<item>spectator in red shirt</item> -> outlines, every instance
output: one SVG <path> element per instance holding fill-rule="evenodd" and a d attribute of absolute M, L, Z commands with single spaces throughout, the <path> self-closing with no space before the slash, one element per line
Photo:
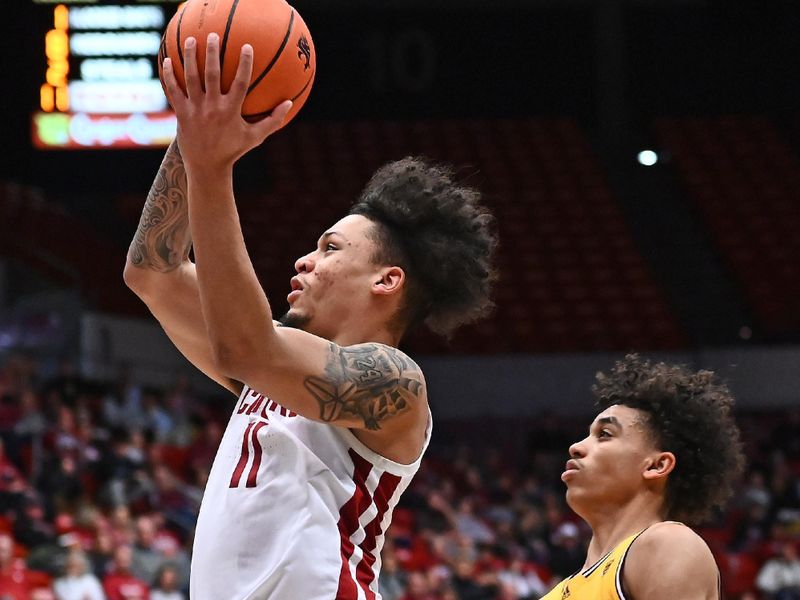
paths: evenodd
<path fill-rule="evenodd" d="M 29 600 L 29 588 L 27 584 L 27 570 L 23 561 L 14 558 L 14 541 L 12 537 L 5 533 L 0 533 L 0 597 L 4 600 Z"/>
<path fill-rule="evenodd" d="M 147 584 L 133 576 L 130 571 L 132 560 L 132 547 L 124 544 L 117 547 L 114 553 L 114 558 L 111 570 L 103 581 L 103 587 L 109 600 L 149 600 L 149 588 Z"/>

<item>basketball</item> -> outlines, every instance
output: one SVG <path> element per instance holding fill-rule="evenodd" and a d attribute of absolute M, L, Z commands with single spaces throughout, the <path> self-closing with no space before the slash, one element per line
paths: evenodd
<path fill-rule="evenodd" d="M 236 73 L 241 47 L 248 42 L 253 48 L 253 70 L 248 92 L 243 104 L 242 115 L 246 120 L 255 121 L 267 116 L 281 102 L 288 99 L 294 103 L 285 120 L 284 125 L 294 118 L 307 99 L 313 84 L 316 68 L 316 56 L 310 32 L 298 12 L 284 0 L 187 0 L 169 22 L 162 40 L 158 56 L 159 72 L 163 87 L 162 63 L 165 57 L 172 58 L 176 79 L 185 92 L 183 47 L 188 36 L 196 38 L 198 67 L 201 76 L 204 71 L 207 35 L 215 31 L 220 39 L 221 86 L 224 93 L 229 90 Z"/>

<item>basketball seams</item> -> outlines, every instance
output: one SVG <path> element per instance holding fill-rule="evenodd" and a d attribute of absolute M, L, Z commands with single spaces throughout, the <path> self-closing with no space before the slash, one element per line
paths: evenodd
<path fill-rule="evenodd" d="M 239 3 L 239 0 L 234 0 L 228 15 L 226 26 L 221 44 L 220 53 L 220 73 L 223 72 L 225 56 L 229 37 L 232 26 L 235 13 Z"/>
<path fill-rule="evenodd" d="M 183 7 L 179 16 L 176 29 L 176 42 L 178 55 L 182 68 L 184 65 L 184 58 L 182 50 L 181 33 L 181 26 L 182 20 L 186 10 L 188 3 L 183 5 Z"/>
<path fill-rule="evenodd" d="M 294 102 L 299 98 L 306 92 L 313 81 L 315 76 L 315 69 L 309 77 L 309 78 L 300 91 L 293 97 L 289 99 Z M 248 114 L 244 114 L 242 118 L 249 119 L 257 119 L 265 117 L 270 115 L 275 108 L 269 110 L 257 113 Z"/>
<path fill-rule="evenodd" d="M 261 73 L 250 85 L 247 91 L 248 94 L 260 83 L 278 61 L 289 41 L 293 29 L 295 16 L 295 10 L 291 8 L 290 18 L 286 33 L 282 42 L 272 59 Z"/>
<path fill-rule="evenodd" d="M 301 96 L 305 93 L 314 79 L 315 75 L 315 68 L 311 74 L 308 80 L 299 93 L 290 99 L 293 102 L 297 100 Z"/>

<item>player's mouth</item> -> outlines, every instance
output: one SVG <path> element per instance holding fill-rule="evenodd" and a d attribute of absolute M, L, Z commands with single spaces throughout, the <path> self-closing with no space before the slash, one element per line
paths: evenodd
<path fill-rule="evenodd" d="M 297 299 L 303 292 L 305 288 L 304 284 L 300 279 L 296 276 L 291 279 L 290 283 L 291 287 L 291 291 L 287 297 L 287 301 L 290 303 Z"/>
<path fill-rule="evenodd" d="M 566 481 L 566 480 L 574 475 L 579 471 L 580 467 L 579 463 L 576 460 L 572 459 L 566 462 L 565 469 L 561 476 L 562 481 Z"/>

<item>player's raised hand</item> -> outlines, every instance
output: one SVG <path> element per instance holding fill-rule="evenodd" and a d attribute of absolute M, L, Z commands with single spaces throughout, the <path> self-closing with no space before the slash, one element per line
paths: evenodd
<path fill-rule="evenodd" d="M 223 93 L 221 86 L 219 37 L 215 32 L 208 35 L 206 47 L 205 72 L 201 78 L 197 62 L 197 44 L 194 38 L 188 37 L 184 46 L 184 64 L 187 93 L 183 92 L 177 81 L 171 59 L 166 57 L 163 64 L 163 74 L 166 91 L 178 118 L 178 141 L 183 159 L 189 169 L 195 164 L 205 168 L 226 168 L 251 149 L 259 145 L 270 135 L 279 129 L 292 105 L 291 101 L 285 101 L 276 107 L 268 117 L 255 123 L 246 122 L 241 116 L 242 108 L 251 78 L 253 66 L 253 49 L 248 43 L 242 47 L 236 75 L 227 93 Z"/>

